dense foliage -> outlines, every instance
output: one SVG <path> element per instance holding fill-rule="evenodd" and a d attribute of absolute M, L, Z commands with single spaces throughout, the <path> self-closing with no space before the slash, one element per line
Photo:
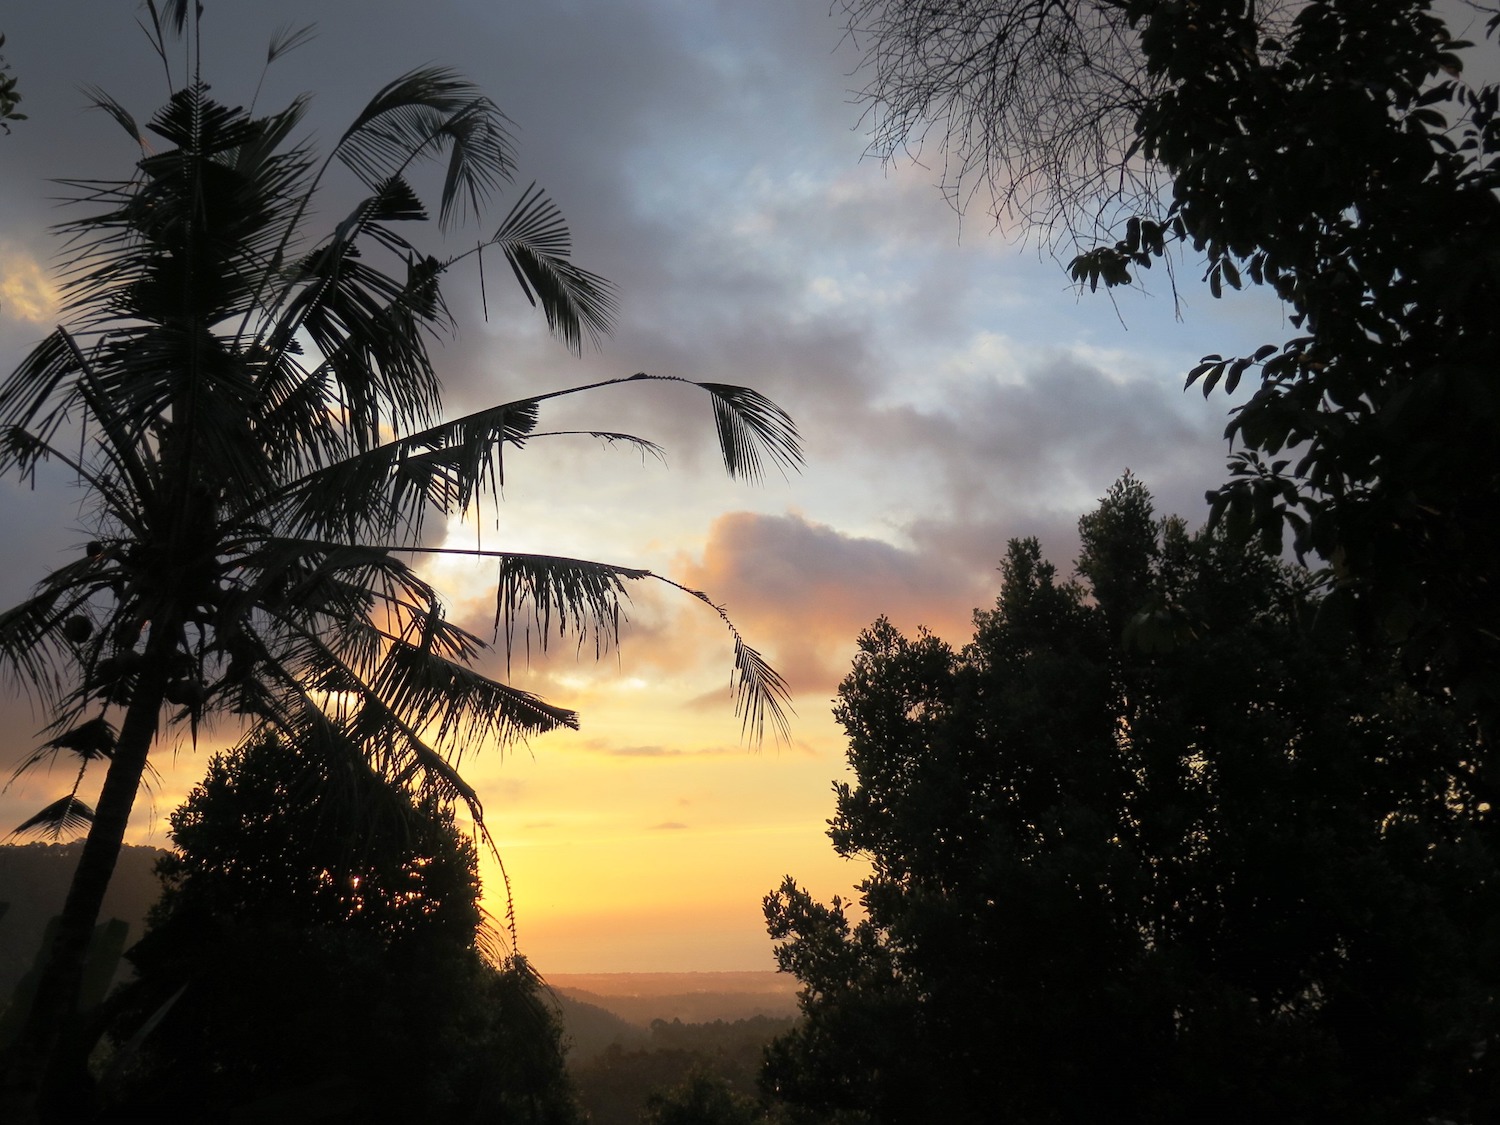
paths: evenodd
<path fill-rule="evenodd" d="M 1232 391 L 1247 374 L 1261 384 L 1235 414 L 1227 434 L 1238 443 L 1229 483 L 1212 495 L 1214 516 L 1276 550 L 1288 525 L 1301 555 L 1328 563 L 1336 610 L 1368 636 L 1398 642 L 1414 677 L 1460 694 L 1491 724 L 1500 718 L 1500 594 L 1495 573 L 1500 474 L 1491 449 L 1500 418 L 1492 371 L 1500 340 L 1494 309 L 1500 296 L 1499 88 L 1463 82 L 1463 48 L 1427 0 L 988 0 L 846 0 L 852 27 L 868 48 L 869 97 L 882 153 L 890 154 L 936 125 L 958 173 L 993 177 L 1001 206 L 1042 194 L 1030 212 L 1066 218 L 1087 249 L 1071 263 L 1079 283 L 1125 285 L 1182 241 L 1201 253 L 1213 295 L 1250 284 L 1272 288 L 1300 335 L 1241 356 L 1207 356 L 1187 380 Z M 1488 23 L 1484 64 L 1493 64 L 1497 14 Z"/>
<path fill-rule="evenodd" d="M 801 979 L 804 1025 L 774 1046 L 766 1079 L 790 1102 L 867 1121 L 1183 1123 L 1488 1121 L 1500 1098 L 1500 1069 L 1489 1046 L 1500 1031 L 1500 848 L 1475 731 L 1452 701 L 1415 694 L 1385 656 L 1310 629 L 1319 608 L 1305 572 L 1238 549 L 1221 533 L 1188 535 L 1178 520 L 1156 520 L 1148 492 L 1127 475 L 1081 524 L 1080 582 L 1061 582 L 1033 539 L 1011 543 L 996 608 L 976 614 L 974 640 L 959 652 L 926 633 L 908 639 L 882 619 L 866 632 L 837 702 L 855 781 L 839 785 L 830 835 L 839 853 L 873 861 L 858 904 L 816 902 L 790 878 L 765 904 L 781 967 Z"/>
<path fill-rule="evenodd" d="M 27 1031 L 0 1084 L 0 1115 L 25 1119 L 75 1001 L 79 965 L 159 731 L 186 742 L 212 717 L 227 715 L 355 771 L 367 767 L 419 798 L 464 803 L 482 827 L 481 801 L 454 765 L 459 752 L 577 723 L 575 714 L 477 671 L 485 642 L 447 619 L 439 595 L 415 570 L 415 558 L 444 551 L 423 540 L 425 518 L 456 516 L 499 499 L 505 449 L 535 440 L 544 394 L 449 419 L 429 347 L 452 327 L 441 281 L 470 255 L 499 256 L 560 338 L 575 349 L 611 326 L 614 290 L 571 260 L 569 232 L 558 210 L 536 186 L 523 190 L 497 228 L 458 256 L 436 257 L 404 234 L 428 220 L 413 172 L 432 159 L 442 165 L 434 211 L 444 230 L 478 216 L 515 174 L 513 139 L 501 111 L 468 81 L 440 67 L 421 67 L 383 86 L 321 160 L 298 135 L 309 99 L 263 115 L 216 100 L 199 69 L 201 3 L 147 4 L 155 51 L 167 66 L 172 96 L 142 129 L 126 107 L 100 93 L 96 102 L 127 132 L 139 155 L 122 178 L 71 183 L 64 319 L 0 385 L 0 474 L 25 480 L 56 464 L 78 483 L 90 541 L 75 559 L 47 574 L 25 601 L 0 615 L 0 666 L 36 692 L 54 716 L 49 739 L 26 764 L 70 753 L 82 761 L 73 789 L 22 826 L 89 833 Z M 498 629 L 547 641 L 567 632 L 613 640 L 627 583 L 656 577 L 645 570 L 551 556 L 474 550 L 498 566 Z M 800 457 L 794 426 L 774 404 L 747 388 L 697 382 L 710 399 L 727 471 L 755 477 L 768 459 L 789 466 Z M 783 720 L 784 683 L 732 628 L 739 709 L 748 733 Z M 357 201 L 326 228 L 316 224 L 327 181 L 342 170 Z M 108 763 L 96 808 L 78 799 L 84 768 Z M 278 34 L 268 61 L 306 39 L 305 30 Z M 184 73 L 170 36 L 188 30 Z M 625 434 L 595 434 L 611 441 L 656 447 Z"/>
<path fill-rule="evenodd" d="M 771 1119 L 773 1111 L 755 1101 L 757 1082 L 766 1047 L 774 1037 L 791 1029 L 791 1019 L 762 1016 L 700 1023 L 652 1019 L 645 1045 L 632 1049 L 618 1040 L 592 1056 L 582 1054 L 574 1022 L 578 1005 L 563 1009 L 573 1043 L 569 1064 L 577 1085 L 578 1096 L 593 1125 L 637 1125 L 645 1115 L 652 1120 L 696 1120 L 706 1123 L 739 1121 L 748 1112 L 755 1121 Z"/>
<path fill-rule="evenodd" d="M 103 1092 L 117 1112 L 168 1114 L 186 1101 L 207 1117 L 337 1121 L 428 1119 L 569 1123 L 576 1117 L 563 1066 L 560 1029 L 538 982 L 523 960 L 512 958 L 493 968 L 476 942 L 483 925 L 473 847 L 439 808 L 413 803 L 370 772 L 330 777 L 340 766 L 267 736 L 214 759 L 207 776 L 171 817 L 173 852 L 158 865 L 165 891 L 145 938 L 128 953 L 139 977 L 113 1001 L 111 1028 L 120 1067 Z"/>
<path fill-rule="evenodd" d="M 25 120 L 26 114 L 17 112 L 16 107 L 23 98 L 18 90 L 18 80 L 12 75 L 3 55 L 0 55 L 0 129 L 9 134 L 10 130 L 9 122 Z M 4 47 L 5 39 L 4 34 L 0 34 L 0 47 Z"/>

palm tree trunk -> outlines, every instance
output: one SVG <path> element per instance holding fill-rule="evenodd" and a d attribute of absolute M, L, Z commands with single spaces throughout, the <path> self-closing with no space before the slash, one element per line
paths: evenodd
<path fill-rule="evenodd" d="M 87 1057 L 77 1057 L 67 1035 L 74 1021 L 88 947 L 122 846 L 129 817 L 155 736 L 167 679 L 167 656 L 171 650 L 171 630 L 152 629 L 136 685 L 56 930 L 50 954 L 42 971 L 31 1010 L 0 1077 L 0 1120 L 10 1125 L 29 1125 L 40 1120 L 39 1106 L 45 1092 L 58 1088 L 58 1078 L 79 1078 L 71 1093 L 82 1093 L 81 1071 Z"/>

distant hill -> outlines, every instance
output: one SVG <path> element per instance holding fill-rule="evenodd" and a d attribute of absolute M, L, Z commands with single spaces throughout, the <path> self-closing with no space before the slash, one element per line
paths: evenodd
<path fill-rule="evenodd" d="M 647 1029 L 654 1020 L 680 1020 L 686 1023 L 745 1020 L 760 1016 L 789 1020 L 797 1015 L 796 992 L 799 984 L 794 978 L 775 972 L 704 972 L 692 973 L 547 974 L 546 979 L 558 994 L 607 1010 L 634 1025 Z"/>
<path fill-rule="evenodd" d="M 0 917 L 0 1007 L 8 999 L 18 980 L 33 964 L 48 919 L 60 913 L 82 846 L 81 842 L 63 844 L 0 845 L 0 902 L 9 906 Z M 165 852 L 155 847 L 124 846 L 100 913 L 101 921 L 115 917 L 129 924 L 127 947 L 141 937 L 146 913 L 159 897 L 160 885 L 154 874 L 155 860 Z M 122 961 L 122 974 L 129 968 Z"/>
<path fill-rule="evenodd" d="M 584 1001 L 555 988 L 553 992 L 557 999 L 566 1040 L 569 1066 L 574 1066 L 593 1060 L 612 1046 L 632 1050 L 645 1049 L 649 1040 L 649 1032 L 642 1026 L 629 1022 L 603 1007 Z"/>

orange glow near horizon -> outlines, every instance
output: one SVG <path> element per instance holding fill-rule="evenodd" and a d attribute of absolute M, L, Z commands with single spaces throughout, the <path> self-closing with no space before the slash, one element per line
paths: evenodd
<path fill-rule="evenodd" d="M 833 807 L 831 782 L 843 772 L 843 742 L 824 697 L 800 694 L 791 745 L 744 745 L 723 676 L 728 656 L 722 635 L 712 628 L 701 668 L 681 667 L 670 652 L 648 653 L 633 643 L 623 661 L 564 658 L 532 668 L 549 698 L 581 710 L 583 730 L 555 732 L 503 750 L 480 748 L 464 754 L 461 769 L 484 801 L 486 821 L 510 882 L 519 949 L 543 973 L 769 970 L 775 967 L 761 912 L 762 899 L 790 873 L 822 898 L 849 894 L 866 869 L 836 856 L 824 832 Z M 227 724 L 208 732 L 198 746 L 165 744 L 152 757 L 157 776 L 138 798 L 127 843 L 168 847 L 166 819 L 203 775 L 213 752 L 236 741 Z M 62 764 L 21 778 L 7 795 L 20 808 L 52 799 L 67 770 Z M 505 880 L 495 859 L 480 846 L 485 908 L 503 929 L 507 913 Z M 518 667 L 515 682 L 537 688 L 530 673 Z"/>

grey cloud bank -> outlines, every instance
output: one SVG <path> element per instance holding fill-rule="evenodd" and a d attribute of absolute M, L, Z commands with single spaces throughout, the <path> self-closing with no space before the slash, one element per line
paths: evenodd
<path fill-rule="evenodd" d="M 703 402 L 690 396 L 622 394 L 562 409 L 549 423 L 599 418 L 664 443 L 676 471 L 666 480 L 593 449 L 526 450 L 499 538 L 520 529 L 544 542 L 549 519 L 567 522 L 569 550 L 595 528 L 597 557 L 667 569 L 675 560 L 749 624 L 769 628 L 764 645 L 801 684 L 824 691 L 860 628 L 882 611 L 935 626 L 956 623 L 996 594 L 995 567 L 1009 537 L 1036 533 L 1059 564 L 1071 558 L 1073 522 L 1127 465 L 1155 491 L 1161 507 L 1200 522 L 1203 492 L 1222 473 L 1225 402 L 1184 398 L 1180 378 L 1204 351 L 1252 347 L 1277 331 L 1274 307 L 1197 302 L 1179 326 L 1163 299 L 1122 298 L 1123 327 L 1104 297 L 1075 299 L 1057 262 L 986 235 L 980 215 L 959 223 L 918 166 L 886 171 L 867 161 L 846 92 L 852 59 L 824 5 L 804 2 L 448 3 L 343 2 L 238 4 L 208 0 L 204 34 L 215 93 L 232 104 L 249 100 L 270 33 L 283 23 L 317 22 L 319 37 L 275 65 L 260 100 L 268 108 L 305 89 L 315 93 L 313 132 L 326 145 L 381 82 L 429 60 L 452 65 L 477 80 L 518 124 L 520 186 L 538 179 L 570 218 L 578 261 L 620 285 L 621 328 L 602 350 L 573 360 L 552 340 L 497 266 L 487 274 L 490 322 L 480 319 L 478 274 L 456 278 L 450 294 L 461 332 L 437 354 L 455 410 L 639 370 L 757 386 L 799 419 L 810 458 L 803 476 L 750 490 L 720 481 Z M 161 101 L 162 75 L 123 0 L 23 5 L 5 15 L 6 53 L 21 81 L 30 118 L 0 142 L 0 229 L 12 251 L 45 260 L 57 247 L 45 228 L 61 218 L 48 177 L 120 176 L 134 159 L 129 139 L 101 114 L 84 112 L 80 84 L 101 85 L 145 118 Z M 0 594 L 8 604 L 80 537 L 76 495 L 59 474 L 32 494 L 3 485 Z M 0 362 L 8 372 L 43 329 L 0 305 Z"/>

